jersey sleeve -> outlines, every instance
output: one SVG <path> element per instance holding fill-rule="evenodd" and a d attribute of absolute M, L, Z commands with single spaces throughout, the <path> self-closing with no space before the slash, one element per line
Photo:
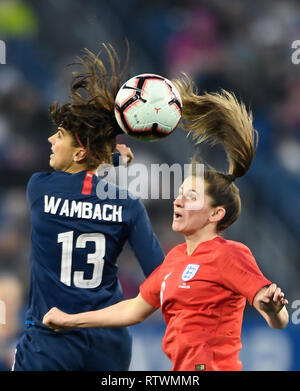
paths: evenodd
<path fill-rule="evenodd" d="M 250 250 L 245 246 L 227 252 L 229 253 L 223 257 L 220 267 L 221 281 L 222 284 L 233 291 L 245 297 L 249 301 L 250 305 L 253 305 L 253 300 L 257 292 L 264 286 L 269 286 L 272 282 L 263 275 L 256 262 Z"/>
<path fill-rule="evenodd" d="M 160 278 L 160 266 L 158 266 L 150 275 L 140 286 L 139 290 L 142 297 L 146 302 L 156 308 L 160 308 L 160 288 L 161 282 L 159 276 Z"/>
<path fill-rule="evenodd" d="M 152 226 L 145 208 L 140 200 L 135 200 L 134 210 L 136 211 L 135 217 L 132 222 L 128 239 L 130 245 L 133 250 L 144 273 L 146 277 L 150 275 L 155 268 L 161 264 L 164 259 L 165 255 L 155 234 L 153 231 Z"/>

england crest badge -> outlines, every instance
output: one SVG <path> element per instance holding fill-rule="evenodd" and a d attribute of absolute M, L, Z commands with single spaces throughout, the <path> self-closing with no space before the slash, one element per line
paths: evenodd
<path fill-rule="evenodd" d="M 201 265 L 195 264 L 188 264 L 183 273 L 182 274 L 182 280 L 184 281 L 188 281 L 192 279 L 196 274 L 200 266 Z"/>

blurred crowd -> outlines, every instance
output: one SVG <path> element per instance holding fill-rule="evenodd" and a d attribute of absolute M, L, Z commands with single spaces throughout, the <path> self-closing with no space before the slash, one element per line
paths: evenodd
<path fill-rule="evenodd" d="M 298 205 L 300 197 L 300 66 L 292 63 L 292 42 L 300 38 L 300 6 L 298 1 L 260 0 L 231 1 L 219 0 L 200 1 L 158 0 L 145 1 L 131 0 L 124 1 L 68 0 L 0 0 L 0 39 L 6 43 L 6 63 L 0 66 L 0 300 L 5 301 L 9 297 L 13 302 L 6 327 L 0 326 L 0 352 L 8 352 L 6 356 L 0 355 L 0 368 L 8 368 L 12 362 L 12 351 L 28 295 L 30 228 L 28 208 L 26 201 L 26 183 L 33 171 L 48 170 L 49 145 L 46 140 L 53 129 L 49 117 L 48 105 L 55 100 L 63 102 L 68 98 L 68 88 L 72 70 L 68 65 L 73 62 L 83 47 L 98 51 L 101 43 L 109 41 L 122 53 L 127 37 L 131 48 L 131 74 L 154 72 L 170 78 L 179 76 L 182 71 L 192 76 L 200 90 L 214 91 L 223 88 L 234 91 L 253 110 L 255 127 L 259 130 L 259 145 L 255 162 L 247 177 L 246 188 L 250 186 L 255 202 L 246 206 L 257 212 L 266 210 L 277 216 L 288 239 L 298 244 L 300 237 L 300 214 Z M 146 154 L 157 163 L 186 163 L 192 146 L 178 130 L 169 139 L 151 145 L 121 137 L 122 141 L 130 145 L 139 160 Z M 146 203 L 154 228 L 166 252 L 182 239 L 170 231 L 171 202 L 160 200 Z M 120 262 L 121 280 L 125 296 L 129 297 L 135 294 L 143 277 L 132 259 L 132 253 L 126 248 Z M 290 261 L 299 273 L 299 245 L 295 247 L 290 259 L 283 259 L 288 269 Z M 220 160 L 219 149 L 209 152 L 200 150 L 208 159 Z M 266 259 L 264 265 L 265 271 L 270 274 L 273 268 L 272 259 Z M 186 142 L 188 152 L 179 154 L 178 144 Z M 246 238 L 248 234 L 246 224 L 240 227 Z M 290 287 L 292 292 L 298 292 L 296 287 Z"/>

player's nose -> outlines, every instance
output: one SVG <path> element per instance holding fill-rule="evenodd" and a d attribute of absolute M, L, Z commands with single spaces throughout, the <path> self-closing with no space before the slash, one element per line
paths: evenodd
<path fill-rule="evenodd" d="M 184 207 L 184 200 L 182 195 L 178 195 L 176 199 L 174 200 L 173 205 L 176 207 L 181 208 L 179 207 Z"/>

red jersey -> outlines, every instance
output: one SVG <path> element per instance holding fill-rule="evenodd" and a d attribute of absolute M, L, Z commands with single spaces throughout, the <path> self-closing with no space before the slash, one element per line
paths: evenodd
<path fill-rule="evenodd" d="M 140 287 L 140 292 L 144 300 L 156 308 L 160 307 L 167 326 L 162 345 L 164 351 L 173 364 L 172 370 L 241 370 L 242 365 L 238 355 L 241 348 L 241 335 L 242 321 L 246 298 L 252 306 L 254 297 L 260 288 L 272 284 L 260 271 L 250 250 L 242 243 L 226 240 L 220 237 L 210 240 L 199 244 L 190 256 L 187 255 L 186 243 L 174 247 L 167 255 L 164 261 L 143 283 Z"/>

